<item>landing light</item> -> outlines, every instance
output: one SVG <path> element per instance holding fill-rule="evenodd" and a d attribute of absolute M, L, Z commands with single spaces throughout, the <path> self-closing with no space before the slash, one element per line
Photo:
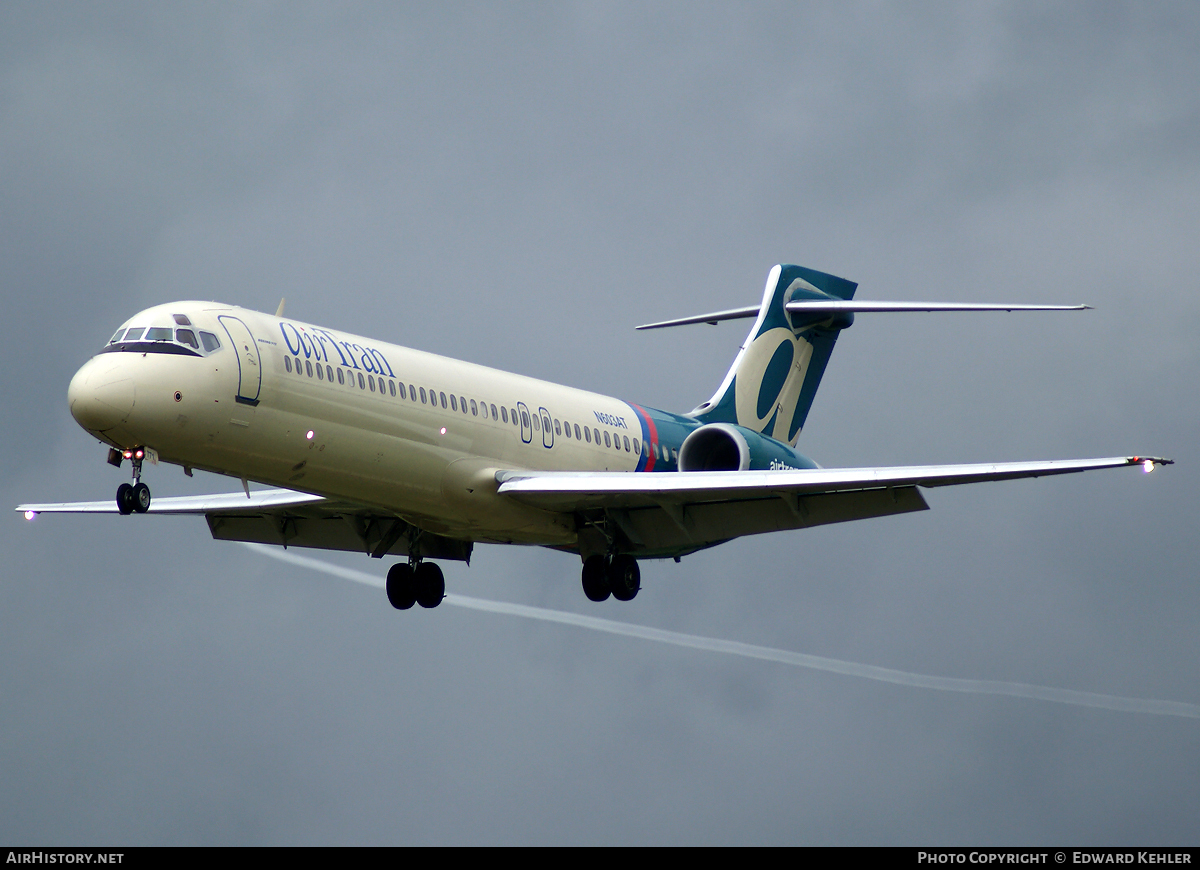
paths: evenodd
<path fill-rule="evenodd" d="M 312 430 L 308 430 L 305 436 L 307 440 L 312 440 L 314 437 L 314 431 Z"/>
<path fill-rule="evenodd" d="M 26 510 L 24 513 L 24 517 L 28 520 L 33 520 L 37 515 L 35 511 L 31 510 Z"/>
<path fill-rule="evenodd" d="M 1149 473 L 1153 471 L 1155 467 L 1154 461 L 1150 459 L 1146 459 L 1143 464 L 1144 473 Z"/>
<path fill-rule="evenodd" d="M 440 433 L 441 435 L 445 435 L 447 431 L 446 427 L 441 427 L 440 429 Z"/>

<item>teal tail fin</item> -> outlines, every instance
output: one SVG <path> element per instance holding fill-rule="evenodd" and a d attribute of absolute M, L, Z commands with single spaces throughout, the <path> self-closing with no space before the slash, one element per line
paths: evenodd
<path fill-rule="evenodd" d="M 790 302 L 851 300 L 858 284 L 835 276 L 796 265 L 776 265 L 769 273 L 758 317 L 744 345 L 714 396 L 695 410 L 692 415 L 703 423 L 720 422 L 733 423 L 795 446 L 840 331 L 853 323 L 852 312 L 789 312 L 785 306 Z"/>

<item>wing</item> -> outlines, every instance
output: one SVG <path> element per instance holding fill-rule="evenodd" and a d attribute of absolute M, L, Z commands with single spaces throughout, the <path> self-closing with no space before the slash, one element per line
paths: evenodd
<path fill-rule="evenodd" d="M 366 505 L 283 489 L 261 490 L 194 496 L 156 498 L 151 503 L 147 514 L 204 515 L 214 539 L 314 548 L 365 552 L 378 559 L 388 554 L 407 557 L 413 547 L 423 557 L 468 561 L 472 550 L 471 542 L 448 538 L 422 531 L 408 521 L 386 511 Z M 20 505 L 16 509 L 32 519 L 41 513 L 119 513 L 114 499 L 104 501 Z"/>
<path fill-rule="evenodd" d="M 320 496 L 283 489 L 255 490 L 248 495 L 244 492 L 238 492 L 196 496 L 158 498 L 153 500 L 147 512 L 154 514 L 180 514 L 205 515 L 210 513 L 278 510 L 325 501 Z M 115 499 L 103 501 L 36 504 L 20 504 L 15 510 L 36 515 L 42 513 L 119 513 Z"/>
<path fill-rule="evenodd" d="M 1170 464 L 1171 460 L 1135 456 L 1094 459 L 930 466 L 764 471 L 695 472 L 637 474 L 618 472 L 544 472 L 510 471 L 497 473 L 499 492 L 529 505 L 551 510 L 576 512 L 599 527 L 608 524 L 617 527 L 632 553 L 646 556 L 682 554 L 740 536 L 928 509 L 918 489 L 987 481 L 1009 480 L 1138 465 L 1149 471 L 1157 464 Z"/>

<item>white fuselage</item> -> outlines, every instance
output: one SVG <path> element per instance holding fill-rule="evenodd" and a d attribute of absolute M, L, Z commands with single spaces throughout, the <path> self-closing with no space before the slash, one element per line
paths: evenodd
<path fill-rule="evenodd" d="M 70 411 L 85 429 L 118 449 L 145 445 L 163 461 L 378 507 L 433 532 L 477 540 L 572 546 L 576 531 L 570 517 L 517 504 L 496 494 L 498 469 L 629 471 L 674 469 L 672 454 L 692 421 L 676 417 L 669 433 L 660 431 L 644 410 L 609 397 L 249 310 L 203 302 L 178 302 L 151 308 L 130 319 L 106 349 L 81 367 L 69 387 Z M 125 328 L 178 329 L 181 323 L 193 333 L 216 335 L 221 346 L 214 350 L 172 342 L 118 342 Z"/>

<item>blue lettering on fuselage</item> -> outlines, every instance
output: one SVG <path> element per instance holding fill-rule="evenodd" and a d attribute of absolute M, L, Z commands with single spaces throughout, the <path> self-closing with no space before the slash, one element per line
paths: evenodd
<path fill-rule="evenodd" d="M 331 362 L 330 347 L 338 354 L 339 364 L 348 368 L 361 369 L 382 374 L 386 372 L 390 377 L 395 377 L 393 370 L 384 356 L 377 348 L 366 347 L 340 340 L 328 330 L 322 329 L 309 330 L 303 327 L 298 327 L 288 322 L 280 322 L 280 329 L 289 352 L 296 358 L 302 356 L 324 362 Z M 359 354 L 359 359 L 355 360 L 355 349 Z"/>
<path fill-rule="evenodd" d="M 596 418 L 601 424 L 614 427 L 627 429 L 629 428 L 624 418 L 594 410 L 593 412 Z"/>

